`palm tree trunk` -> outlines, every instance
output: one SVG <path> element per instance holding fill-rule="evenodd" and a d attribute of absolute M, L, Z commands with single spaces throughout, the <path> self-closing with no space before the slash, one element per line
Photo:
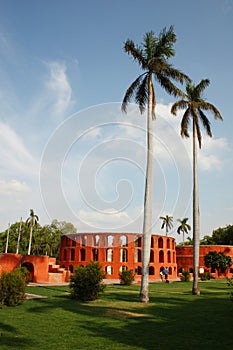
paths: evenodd
<path fill-rule="evenodd" d="M 152 218 L 152 195 L 153 179 L 152 175 L 153 159 L 153 141 L 152 118 L 152 81 L 149 77 L 148 88 L 148 99 L 147 122 L 147 155 L 146 178 L 145 186 L 144 207 L 143 235 L 142 256 L 142 276 L 140 294 L 140 302 L 149 302 L 149 274 L 150 252 L 151 240 Z"/>
<path fill-rule="evenodd" d="M 22 218 L 21 216 L 20 222 L 18 235 L 17 246 L 16 250 L 16 254 L 20 253 L 19 252 L 20 239 L 21 235 L 22 222 Z"/>
<path fill-rule="evenodd" d="M 7 236 L 5 249 L 5 253 L 8 253 L 8 249 L 9 239 L 10 228 L 10 224 L 8 224 Z"/>
<path fill-rule="evenodd" d="M 193 281 L 192 294 L 197 295 L 201 294 L 200 293 L 199 285 L 198 281 L 199 267 L 199 256 L 200 236 L 200 226 L 199 222 L 200 220 L 199 207 L 198 184 L 198 176 L 197 157 L 196 134 L 196 127 L 194 119 L 193 121 L 193 262 L 194 266 L 193 277 Z"/>
<path fill-rule="evenodd" d="M 30 233 L 29 242 L 28 251 L 28 255 L 30 255 L 31 251 L 32 237 L 32 231 L 33 227 L 31 224 L 30 229 Z"/>

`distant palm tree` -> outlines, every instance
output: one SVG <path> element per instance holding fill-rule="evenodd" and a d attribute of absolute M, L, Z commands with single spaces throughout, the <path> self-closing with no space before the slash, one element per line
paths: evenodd
<path fill-rule="evenodd" d="M 30 229 L 30 234 L 28 250 L 28 254 L 29 256 L 31 252 L 32 238 L 32 233 L 33 229 L 37 224 L 39 220 L 39 217 L 34 213 L 33 209 L 30 209 L 30 215 L 28 219 L 27 218 L 26 223 Z"/>
<path fill-rule="evenodd" d="M 188 219 L 189 218 L 182 218 L 184 219 L 180 219 L 176 220 L 180 223 L 180 226 L 177 228 L 177 232 L 178 234 L 182 233 L 183 235 L 183 243 L 184 241 L 184 236 L 185 232 L 187 234 L 189 233 L 187 232 L 191 230 L 191 226 L 187 223 Z"/>
<path fill-rule="evenodd" d="M 125 52 L 132 56 L 142 69 L 143 73 L 139 75 L 129 87 L 124 96 L 122 104 L 122 110 L 126 113 L 129 102 L 133 99 L 139 106 L 141 114 L 147 109 L 147 156 L 146 175 L 144 201 L 143 241 L 142 273 L 142 277 L 140 293 L 140 302 L 149 302 L 149 273 L 150 251 L 152 223 L 152 190 L 153 186 L 152 179 L 152 172 L 153 136 L 152 121 L 155 117 L 156 99 L 153 80 L 170 94 L 174 96 L 183 96 L 182 91 L 175 86 L 171 80 L 181 83 L 185 81 L 189 81 L 188 77 L 168 63 L 168 59 L 174 56 L 175 52 L 173 46 L 176 41 L 176 37 L 172 25 L 167 31 L 165 27 L 161 32 L 158 37 L 152 31 L 145 34 L 142 46 L 137 46 L 133 41 L 129 39 L 125 42 L 124 47 Z"/>
<path fill-rule="evenodd" d="M 164 216 L 161 216 L 160 219 L 162 220 L 162 224 L 161 229 L 164 229 L 165 227 L 166 235 L 166 236 L 173 226 L 173 217 L 168 215 Z"/>
<path fill-rule="evenodd" d="M 212 137 L 210 122 L 203 111 L 208 111 L 212 112 L 215 118 L 222 120 L 221 114 L 213 104 L 205 101 L 202 97 L 204 89 L 209 85 L 210 81 L 208 79 L 204 79 L 197 85 L 189 83 L 186 86 L 186 93 L 185 98 L 173 104 L 171 110 L 172 114 L 176 115 L 177 110 L 181 110 L 186 109 L 181 122 L 181 137 L 189 137 L 189 132 L 188 130 L 191 118 L 193 135 L 193 231 L 194 253 L 194 273 L 192 293 L 199 296 L 200 292 L 198 281 L 199 263 L 200 232 L 200 216 L 199 209 L 198 186 L 198 174 L 197 161 L 196 138 L 198 139 L 199 148 L 201 148 L 201 139 L 200 120 L 209 137 Z"/>

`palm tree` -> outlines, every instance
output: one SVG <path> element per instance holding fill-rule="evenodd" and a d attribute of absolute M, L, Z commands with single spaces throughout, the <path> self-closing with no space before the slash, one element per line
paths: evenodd
<path fill-rule="evenodd" d="M 32 233 L 33 229 L 37 224 L 39 220 L 39 217 L 34 213 L 33 209 L 30 209 L 30 215 L 28 219 L 27 218 L 26 223 L 30 229 L 30 234 L 28 250 L 28 255 L 30 255 L 31 251 L 32 237 Z"/>
<path fill-rule="evenodd" d="M 184 241 L 184 236 L 185 232 L 187 235 L 189 230 L 190 231 L 191 230 L 191 226 L 187 223 L 188 219 L 189 218 L 182 218 L 184 219 L 180 219 L 176 220 L 180 223 L 180 225 L 177 229 L 177 233 L 180 234 L 182 231 L 183 237 L 183 243 Z"/>
<path fill-rule="evenodd" d="M 198 141 L 199 147 L 201 149 L 201 139 L 200 120 L 209 137 L 212 137 L 210 122 L 203 111 L 208 111 L 212 112 L 215 118 L 222 120 L 221 114 L 214 105 L 204 100 L 202 96 L 205 88 L 209 85 L 210 81 L 208 79 L 204 79 L 197 85 L 187 83 L 185 98 L 173 104 L 170 112 L 175 115 L 178 110 L 186 109 L 181 122 L 181 137 L 189 137 L 189 131 L 188 131 L 190 120 L 192 121 L 193 143 L 193 222 L 194 262 L 194 275 L 192 291 L 193 295 L 199 295 L 200 291 L 198 281 L 199 259 L 200 233 L 200 216 L 199 209 L 198 186 L 198 175 L 197 160 L 196 137 Z"/>
<path fill-rule="evenodd" d="M 183 96 L 183 92 L 172 83 L 172 79 L 178 82 L 182 83 L 190 80 L 187 76 L 168 63 L 168 59 L 175 55 L 173 45 L 176 41 L 176 37 L 172 25 L 167 31 L 165 27 L 161 32 L 158 37 L 152 31 L 145 34 L 142 46 L 137 46 L 132 40 L 128 39 L 124 44 L 124 51 L 131 56 L 137 61 L 143 72 L 133 82 L 126 91 L 122 104 L 122 111 L 126 112 L 128 105 L 132 99 L 139 105 L 139 109 L 142 114 L 147 108 L 147 159 L 144 204 L 143 237 L 142 279 L 140 293 L 140 302 L 149 302 L 149 295 L 148 291 L 149 283 L 149 270 L 150 252 L 152 221 L 152 165 L 153 141 L 152 120 L 155 119 L 155 113 L 156 101 L 153 80 L 169 93 L 175 96 Z"/>
<path fill-rule="evenodd" d="M 161 229 L 164 229 L 165 227 L 166 235 L 166 236 L 173 226 L 173 217 L 168 215 L 164 216 L 165 217 L 161 216 L 160 219 L 162 220 L 162 224 Z"/>

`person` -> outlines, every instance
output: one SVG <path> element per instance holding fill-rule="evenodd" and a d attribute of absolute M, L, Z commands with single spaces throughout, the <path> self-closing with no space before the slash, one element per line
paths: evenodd
<path fill-rule="evenodd" d="M 163 272 L 165 276 L 165 280 L 167 283 L 168 279 L 168 274 L 169 272 L 167 267 L 166 267 Z"/>
<path fill-rule="evenodd" d="M 163 271 L 161 269 L 160 273 L 160 277 L 162 282 L 163 282 Z"/>

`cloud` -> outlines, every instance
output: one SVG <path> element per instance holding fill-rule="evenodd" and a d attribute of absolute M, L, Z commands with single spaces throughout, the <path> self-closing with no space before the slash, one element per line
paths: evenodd
<path fill-rule="evenodd" d="M 50 75 L 48 80 L 46 82 L 46 87 L 48 91 L 51 100 L 53 100 L 53 107 L 52 112 L 55 117 L 63 115 L 67 109 L 70 105 L 72 96 L 72 89 L 69 82 L 66 72 L 67 68 L 64 62 L 53 61 L 51 62 L 47 62 L 47 67 L 48 65 Z"/>
<path fill-rule="evenodd" d="M 13 180 L 6 181 L 4 180 L 0 180 L 0 192 L 1 196 L 15 196 L 15 195 L 28 193 L 30 192 L 30 188 L 28 186 L 25 182 L 21 182 L 13 179 Z"/>
<path fill-rule="evenodd" d="M 203 143 L 202 148 L 198 153 L 198 160 L 200 169 L 204 171 L 218 170 L 222 170 L 224 166 L 224 164 L 227 158 L 226 156 L 229 151 L 230 153 L 230 149 L 229 147 L 226 139 L 224 138 L 211 138 L 205 135 L 203 135 Z"/>

